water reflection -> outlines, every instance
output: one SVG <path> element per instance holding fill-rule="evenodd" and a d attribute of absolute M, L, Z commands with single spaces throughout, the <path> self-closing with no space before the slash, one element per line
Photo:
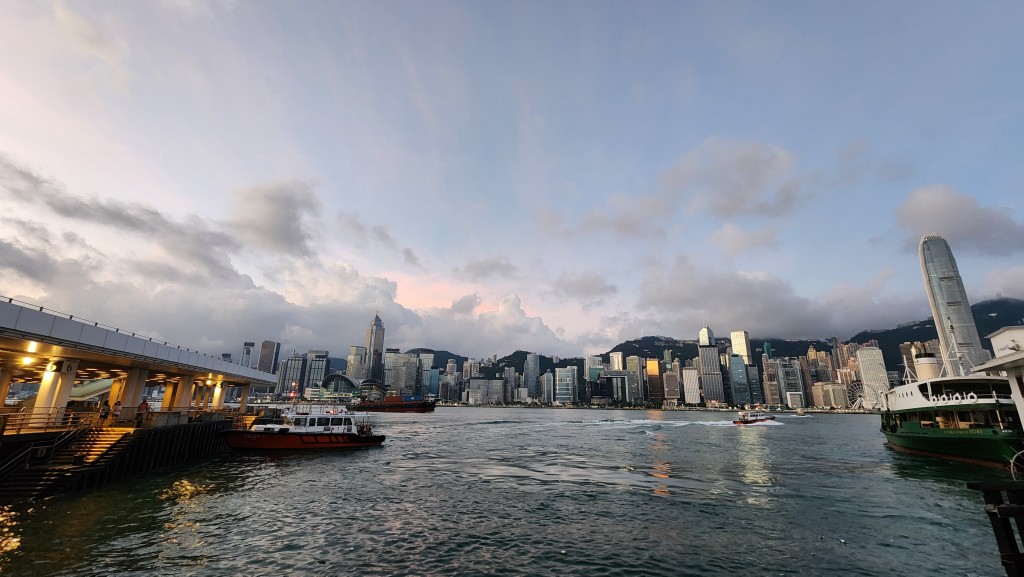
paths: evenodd
<path fill-rule="evenodd" d="M 652 466 L 649 475 L 659 479 L 670 479 L 673 475 L 672 465 L 668 461 L 658 460 Z M 672 496 L 667 484 L 659 483 L 654 485 L 652 490 L 653 494 L 660 496 Z"/>
<path fill-rule="evenodd" d="M 771 485 L 773 480 L 768 468 L 769 459 L 763 436 L 764 430 L 756 427 L 740 427 L 737 445 L 737 455 L 741 478 L 744 483 L 755 485 Z"/>
<path fill-rule="evenodd" d="M 21 538 L 17 529 L 18 525 L 17 520 L 18 512 L 8 505 L 0 506 L 0 558 L 18 549 L 21 543 Z"/>

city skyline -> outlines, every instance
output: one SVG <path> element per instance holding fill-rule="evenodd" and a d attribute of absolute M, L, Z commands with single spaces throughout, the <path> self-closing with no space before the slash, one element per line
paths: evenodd
<path fill-rule="evenodd" d="M 638 8 L 608 3 L 537 5 L 456 2 L 375 4 L 17 2 L 0 4 L 0 210 L 4 213 L 0 236 L 1 294 L 210 352 L 237 351 L 240 342 L 266 338 L 285 350 L 344 349 L 363 342 L 367 312 L 379 306 L 393 347 L 430 347 L 478 358 L 517 348 L 565 356 L 605 352 L 619 342 L 647 335 L 692 335 L 706 323 L 722 331 L 745 330 L 754 338 L 829 338 L 924 318 L 930 313 L 914 252 L 921 235 L 938 232 L 956 249 L 966 294 L 973 303 L 999 295 L 1024 299 L 1024 225 L 1015 208 L 1024 170 L 1012 157 L 1024 136 L 1005 127 L 1019 125 L 1024 79 L 1009 73 L 1024 54 L 1024 7 L 1014 4 L 884 6 L 889 19 L 876 18 L 881 5 L 650 3 Z"/>

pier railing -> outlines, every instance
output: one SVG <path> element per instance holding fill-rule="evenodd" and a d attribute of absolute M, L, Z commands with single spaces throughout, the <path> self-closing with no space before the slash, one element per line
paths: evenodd
<path fill-rule="evenodd" d="M 1024 554 L 1022 550 L 1024 531 L 1024 482 L 1016 481 L 1004 482 L 975 482 L 967 483 L 968 488 L 982 492 L 985 504 L 985 509 L 993 529 L 999 551 L 1001 563 L 1008 577 L 1024 577 Z"/>
<path fill-rule="evenodd" d="M 6 407 L 0 410 L 0 435 L 13 435 L 35 433 L 69 431 L 85 427 L 112 427 L 147 428 L 172 426 L 198 421 L 233 420 L 238 414 L 238 409 L 199 409 L 195 408 L 167 411 L 149 411 L 140 415 L 135 407 L 126 407 L 116 416 L 111 413 L 105 418 L 101 418 L 97 411 L 76 411 L 63 407 L 52 407 L 31 409 Z"/>

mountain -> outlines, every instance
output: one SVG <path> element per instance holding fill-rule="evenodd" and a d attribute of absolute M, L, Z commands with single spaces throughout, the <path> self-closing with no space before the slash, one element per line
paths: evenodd
<path fill-rule="evenodd" d="M 887 370 L 902 370 L 902 361 L 898 347 L 905 342 L 924 342 L 938 338 L 933 319 L 928 319 L 903 324 L 893 329 L 864 331 L 850 338 L 850 342 L 863 343 L 873 339 L 877 341 L 882 351 Z M 972 311 L 978 331 L 982 338 L 983 345 L 991 350 L 991 342 L 986 336 L 1005 326 L 1024 324 L 1024 300 L 1009 298 L 1000 298 L 981 302 L 971 306 Z"/>
<path fill-rule="evenodd" d="M 444 369 L 450 359 L 455 359 L 458 370 L 461 371 L 464 362 L 468 360 L 468 357 L 461 356 L 444 350 L 435 350 L 424 348 L 413 348 L 405 352 L 409 354 L 417 354 L 432 353 L 434 356 L 433 368 L 437 368 Z"/>

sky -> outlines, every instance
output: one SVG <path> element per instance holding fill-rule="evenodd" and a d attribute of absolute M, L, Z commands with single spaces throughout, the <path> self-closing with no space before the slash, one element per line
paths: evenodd
<path fill-rule="evenodd" d="M 1024 298 L 1024 195 L 1024 4 L 1017 2 L 542 2 L 376 2 L 24 1 L 0 2 L 0 294 L 213 354 L 240 353 L 242 341 L 278 340 L 285 352 L 327 348 L 336 357 L 365 342 L 366 328 L 379 310 L 389 347 L 440 349 L 479 359 L 524 350 L 562 357 L 601 353 L 626 340 L 654 334 L 692 340 L 706 322 L 719 337 L 740 329 L 757 338 L 827 338 L 929 317 L 917 253 L 920 236 L 940 233 L 951 245 L 972 303 L 998 296 Z"/>

